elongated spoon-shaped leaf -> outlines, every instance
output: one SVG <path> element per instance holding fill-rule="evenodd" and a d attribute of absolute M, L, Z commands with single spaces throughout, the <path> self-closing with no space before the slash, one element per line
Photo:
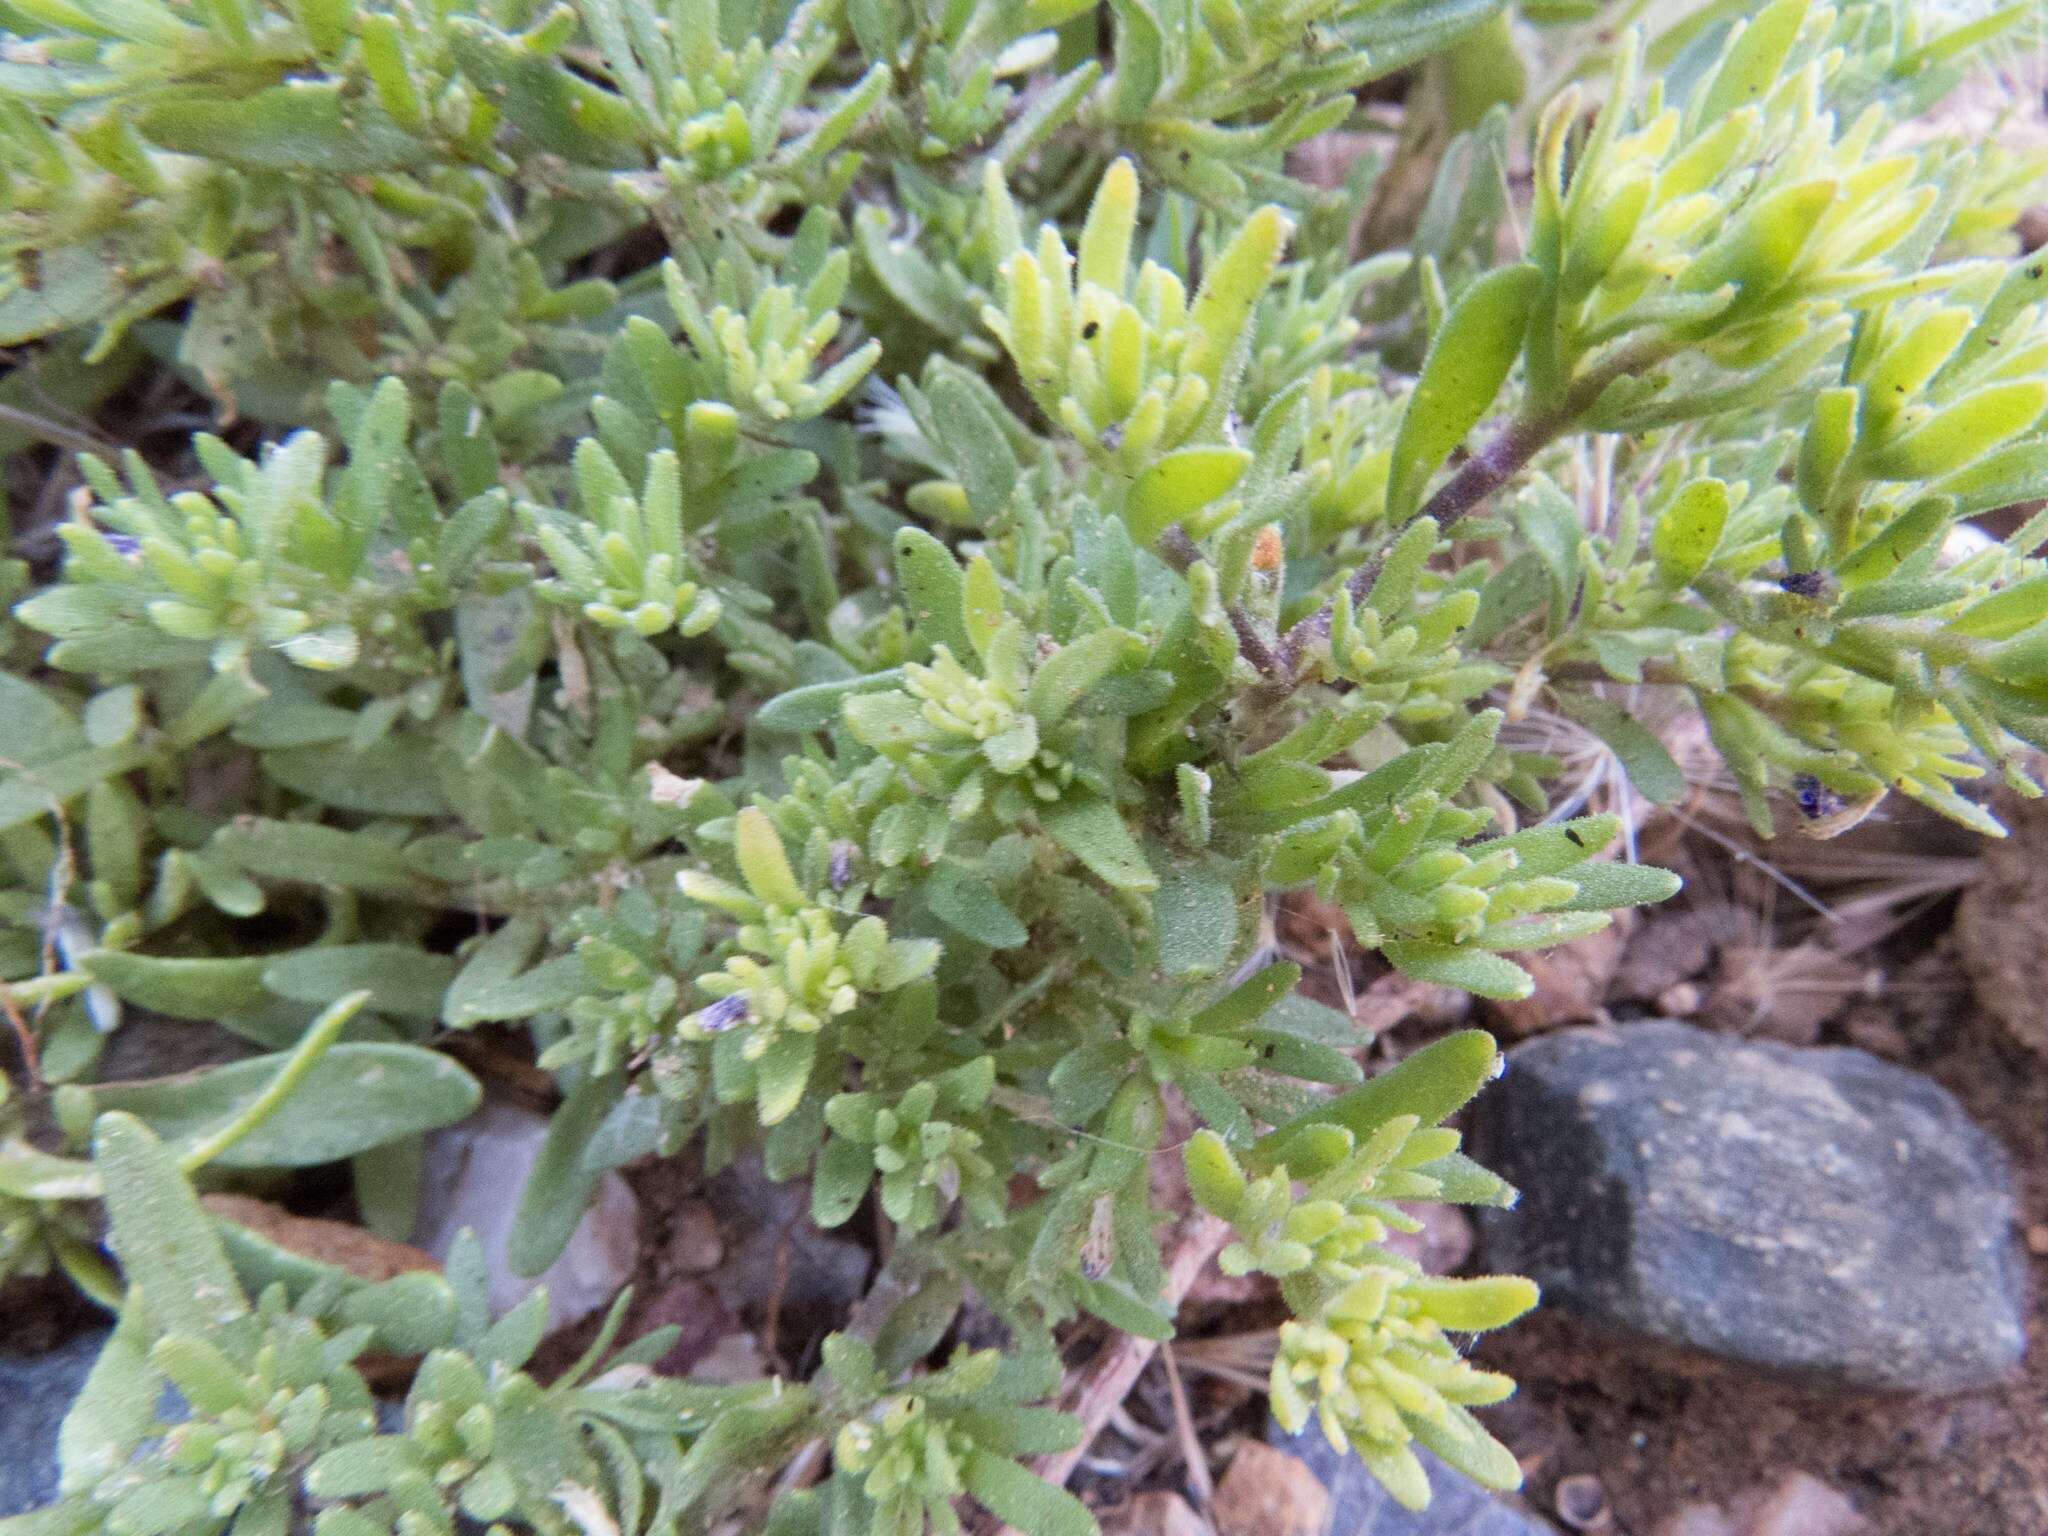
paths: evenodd
<path fill-rule="evenodd" d="M 227 1167 L 305 1167 L 342 1159 L 403 1136 L 454 1123 L 472 1112 L 482 1095 L 478 1082 L 448 1056 L 407 1044 L 351 1043 L 331 1047 L 295 1084 L 289 1112 L 258 1125 L 212 1158 Z M 256 1057 L 177 1079 L 101 1086 L 90 1091 L 100 1110 L 122 1110 L 149 1123 L 164 1140 L 202 1145 L 236 1121 L 270 1091 L 288 1055 Z"/>
<path fill-rule="evenodd" d="M 1416 510 L 1428 480 L 1488 411 L 1521 350 L 1529 308 L 1541 277 L 1534 265 L 1524 264 L 1494 271 L 1472 283 L 1451 308 L 1435 338 L 1403 415 L 1393 450 L 1386 506 L 1390 520 L 1404 520 Z"/>

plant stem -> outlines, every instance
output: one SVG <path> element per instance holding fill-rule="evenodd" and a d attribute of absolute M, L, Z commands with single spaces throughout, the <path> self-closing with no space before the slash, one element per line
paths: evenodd
<path fill-rule="evenodd" d="M 1570 424 L 1571 415 L 1561 411 L 1517 416 L 1488 443 L 1470 458 L 1432 495 L 1416 515 L 1434 518 L 1441 527 L 1448 527 L 1476 508 L 1525 466 L 1532 457 Z"/>
<path fill-rule="evenodd" d="M 1234 603 L 1226 606 L 1226 615 L 1236 636 L 1241 654 L 1270 682 L 1290 684 L 1293 678 L 1293 664 L 1282 643 L 1278 649 L 1252 616 L 1239 605 Z M 1156 541 L 1155 552 L 1177 571 L 1184 573 L 1202 556 L 1199 548 L 1177 522 L 1162 532 Z"/>
<path fill-rule="evenodd" d="M 92 984 L 92 976 L 82 971 L 59 971 L 19 981 L 0 981 L 0 989 L 17 1005 L 39 1006 L 60 1001 L 86 989 Z"/>
<path fill-rule="evenodd" d="M 1677 350 L 1675 343 L 1653 335 L 1623 347 L 1579 377 L 1552 408 L 1519 412 L 1493 439 L 1464 462 L 1414 515 L 1433 517 L 1441 528 L 1448 528 L 1477 508 L 1529 463 L 1540 450 L 1576 424 L 1616 379 L 1654 367 Z M 1334 610 L 1334 599 L 1292 626 L 1281 639 L 1281 658 L 1291 678 L 1304 648 L 1328 634 Z M 1365 599 L 1378 575 L 1381 563 L 1376 557 L 1358 567 L 1344 583 L 1355 604 Z"/>
<path fill-rule="evenodd" d="M 1440 527 L 1448 527 L 1477 507 L 1522 469 L 1536 453 L 1568 426 L 1575 412 L 1557 411 L 1517 416 L 1477 453 L 1470 457 L 1415 515 L 1435 518 Z M 1288 677 L 1294 677 L 1304 650 L 1328 635 L 1334 614 L 1334 597 L 1289 628 L 1280 641 L 1280 660 Z M 1377 579 L 1383 562 L 1377 555 L 1361 564 L 1347 579 L 1344 586 L 1354 603 L 1363 602 Z"/>
<path fill-rule="evenodd" d="M 1619 351 L 1578 378 L 1553 408 L 1519 413 L 1487 444 L 1465 461 L 1414 515 L 1431 517 L 1445 529 L 1474 510 L 1516 475 L 1539 451 L 1576 423 L 1615 380 L 1657 365 L 1677 349 L 1662 338 L 1646 338 Z M 1334 598 L 1289 628 L 1273 645 L 1239 604 L 1226 609 L 1242 653 L 1269 682 L 1287 688 L 1297 680 L 1301 655 L 1307 647 L 1328 634 L 1334 611 Z M 1185 572 L 1202 554 L 1193 541 L 1177 523 L 1158 536 L 1156 552 L 1178 571 Z M 1355 569 L 1344 584 L 1354 603 L 1363 601 L 1377 578 L 1382 561 L 1374 557 Z"/>
<path fill-rule="evenodd" d="M 351 993 L 333 1004 L 315 1021 L 271 1082 L 234 1119 L 191 1147 L 180 1158 L 181 1171 L 189 1176 L 266 1121 L 286 1100 L 330 1046 L 342 1028 L 372 996 L 368 989 Z"/>

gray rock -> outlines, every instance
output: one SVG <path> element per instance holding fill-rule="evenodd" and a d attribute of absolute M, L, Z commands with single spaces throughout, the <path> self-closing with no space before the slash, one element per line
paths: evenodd
<path fill-rule="evenodd" d="M 0 1448 L 0 1516 L 17 1514 L 47 1505 L 57 1497 L 57 1431 L 110 1332 L 104 1329 L 77 1336 L 51 1351 L 27 1356 L 0 1356 Z"/>
<path fill-rule="evenodd" d="M 1302 1459 L 1330 1491 L 1332 1514 L 1326 1536 L 1557 1536 L 1555 1528 L 1450 1470 L 1419 1446 L 1416 1451 L 1428 1474 L 1433 1497 L 1425 1511 L 1408 1511 L 1393 1499 L 1353 1453 L 1335 1451 L 1313 1423 L 1297 1436 L 1288 1436 L 1275 1425 L 1268 1427 L 1268 1442 Z"/>
<path fill-rule="evenodd" d="M 1667 1020 L 1551 1033 L 1512 1050 L 1507 1075 L 1477 1102 L 1474 1153 L 1523 1191 L 1517 1210 L 1483 1214 L 1482 1247 L 1488 1267 L 1527 1274 L 1543 1287 L 1546 1302 L 1614 1327 L 1821 1386 L 1941 1392 L 1985 1384 L 2012 1369 L 2024 1353 L 2025 1275 L 2013 1238 L 2014 1199 L 2004 1153 L 1933 1081 L 1854 1049 L 1804 1049 L 1713 1034 Z"/>
<path fill-rule="evenodd" d="M 522 1195 L 549 1128 L 546 1118 L 509 1104 L 493 1103 L 460 1124 L 432 1133 L 427 1139 L 421 1203 L 412 1241 L 435 1258 L 444 1260 L 461 1230 L 473 1230 L 482 1246 L 490 1281 L 491 1310 L 500 1315 L 518 1304 L 537 1285 L 547 1285 L 550 1328 L 571 1324 L 608 1304 L 631 1278 L 638 1253 L 638 1204 L 627 1185 L 615 1171 L 604 1174 L 562 1255 L 537 1279 L 514 1274 L 506 1252 Z"/>

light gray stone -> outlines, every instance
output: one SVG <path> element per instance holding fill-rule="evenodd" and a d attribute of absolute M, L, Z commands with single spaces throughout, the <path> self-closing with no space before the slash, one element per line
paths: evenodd
<path fill-rule="evenodd" d="M 438 1260 L 445 1260 L 457 1235 L 465 1228 L 475 1231 L 488 1264 L 492 1313 L 502 1316 L 539 1284 L 547 1285 L 550 1328 L 571 1324 L 610 1302 L 631 1278 L 638 1255 L 638 1203 L 617 1173 L 606 1173 L 599 1181 L 590 1205 L 559 1259 L 537 1279 L 514 1274 L 505 1256 L 520 1201 L 546 1135 L 547 1119 L 512 1105 L 492 1103 L 466 1121 L 428 1136 L 421 1206 L 412 1241 Z"/>

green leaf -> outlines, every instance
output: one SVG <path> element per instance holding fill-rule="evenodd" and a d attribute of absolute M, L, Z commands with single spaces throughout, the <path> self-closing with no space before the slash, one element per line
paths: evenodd
<path fill-rule="evenodd" d="M 1114 113 L 1118 122 L 1134 122 L 1144 117 L 1163 83 L 1163 42 L 1160 28 L 1146 0 L 1111 0 L 1116 22 Z"/>
<path fill-rule="evenodd" d="M 1502 1209 L 1512 1208 L 1518 1198 L 1517 1191 L 1504 1180 L 1462 1153 L 1455 1152 L 1417 1166 L 1415 1171 L 1436 1181 L 1441 1187 L 1437 1199 L 1449 1203 L 1481 1205 Z"/>
<path fill-rule="evenodd" d="M 1868 469 L 1878 477 L 1897 480 L 1924 479 L 1947 473 L 1975 460 L 2038 420 L 2048 405 L 2048 379 L 2022 379 L 1988 385 L 1940 409 L 1872 454 Z"/>
<path fill-rule="evenodd" d="M 841 708 L 847 727 L 857 740 L 880 751 L 891 748 L 915 745 L 929 740 L 932 732 L 917 700 L 906 693 L 893 690 L 876 694 L 858 694 L 845 699 Z"/>
<path fill-rule="evenodd" d="M 1727 523 L 1730 503 L 1726 483 L 1715 479 L 1700 479 L 1685 485 L 1660 514 L 1650 536 L 1651 551 L 1661 582 L 1670 589 L 1686 586 L 1710 564 Z"/>
<path fill-rule="evenodd" d="M 62 1491 L 73 1496 L 88 1491 L 126 1466 L 136 1448 L 154 1432 L 156 1402 L 163 1388 L 162 1378 L 148 1362 L 148 1348 L 156 1327 L 144 1305 L 123 1305 L 114 1329 L 102 1348 L 59 1429 L 58 1446 Z M 166 1283 L 177 1284 L 193 1278 L 192 1271 L 173 1260 L 165 1269 Z M 104 1529 L 97 1515 L 90 1529 L 96 1533 Z M 131 1179 L 130 1192 L 139 1193 L 143 1185 Z M 215 1274 L 202 1260 L 200 1274 Z"/>
<path fill-rule="evenodd" d="M 525 1364 L 538 1346 L 546 1328 L 547 1298 L 545 1288 L 536 1288 L 528 1293 L 515 1307 L 492 1323 L 474 1347 L 477 1363 L 487 1368 L 499 1364 L 514 1369 Z M 505 1423 L 501 1418 L 499 1433 L 504 1433 Z M 526 1390 L 535 1390 L 529 1380 Z"/>
<path fill-rule="evenodd" d="M 1247 1188 L 1247 1179 L 1227 1144 L 1214 1131 L 1200 1130 L 1190 1139 L 1184 1153 L 1185 1174 L 1190 1194 L 1208 1211 L 1226 1220 L 1234 1219 Z"/>
<path fill-rule="evenodd" d="M 900 667 L 859 676 L 811 684 L 786 691 L 768 700 L 752 717 L 751 724 L 758 729 L 805 734 L 838 724 L 844 701 L 853 696 L 894 686 L 903 678 Z"/>
<path fill-rule="evenodd" d="M 225 1167 L 306 1167 L 336 1161 L 402 1136 L 451 1124 L 467 1116 L 480 1101 L 481 1087 L 463 1068 L 445 1055 L 407 1044 L 344 1043 L 331 1047 L 303 1078 L 286 1112 L 268 1119 L 213 1160 Z M 195 1144 L 234 1120 L 267 1088 L 289 1056 L 289 1052 L 246 1059 L 181 1077 L 99 1085 L 88 1090 L 97 1109 L 122 1112 L 145 1122 L 163 1140 Z"/>
<path fill-rule="evenodd" d="M 755 1063 L 757 1105 L 760 1124 L 774 1127 L 794 1111 L 808 1084 L 816 1055 L 816 1037 L 807 1034 L 785 1033 L 775 1038 Z"/>
<path fill-rule="evenodd" d="M 1417 979 L 1470 992 L 1479 996 L 1512 1000 L 1529 996 L 1534 982 L 1522 968 L 1500 956 L 1448 944 L 1407 941 L 1388 942 L 1383 951 L 1390 962 L 1401 972 Z"/>
<path fill-rule="evenodd" d="M 94 1126 L 94 1161 L 101 1171 L 114 1248 L 122 1262 L 125 1278 L 159 1333 L 187 1333 L 203 1338 L 247 1312 L 247 1305 L 217 1235 L 171 1153 L 145 1123 L 128 1113 L 103 1113 Z"/>
<path fill-rule="evenodd" d="M 1239 448 L 1217 446 L 1184 448 L 1161 457 L 1141 472 L 1126 495 L 1122 515 L 1134 541 L 1142 546 L 1149 544 L 1174 523 L 1187 523 L 1195 513 L 1222 497 L 1236 485 L 1252 461 L 1252 454 Z"/>
<path fill-rule="evenodd" d="M 1492 271 L 1469 285 L 1447 315 L 1433 342 L 1398 428 L 1390 466 L 1386 507 L 1389 520 L 1403 522 L 1416 511 L 1429 478 L 1488 411 L 1520 352 L 1524 333 L 1541 278 L 1537 268 L 1527 263 Z"/>
<path fill-rule="evenodd" d="M 251 1383 L 217 1348 L 202 1338 L 178 1333 L 159 1338 L 151 1351 L 152 1363 L 166 1374 L 185 1397 L 201 1414 L 212 1417 L 258 1406 L 249 1401 Z"/>
<path fill-rule="evenodd" d="M 1291 961 L 1266 966 L 1244 979 L 1217 1001 L 1206 1006 L 1188 1021 L 1191 1029 L 1199 1033 L 1239 1033 L 1262 1019 L 1292 993 L 1302 974 L 1300 966 Z"/>
<path fill-rule="evenodd" d="M 1206 377 L 1214 389 L 1221 384 L 1227 367 L 1241 355 L 1253 310 L 1271 278 L 1293 229 L 1292 223 L 1278 206 L 1269 205 L 1253 210 L 1220 253 L 1209 264 L 1189 311 L 1189 323 L 1196 333 L 1182 356 L 1182 368 Z"/>
<path fill-rule="evenodd" d="M 423 1458 L 403 1436 L 377 1436 L 350 1442 L 325 1452 L 305 1473 L 305 1490 L 316 1498 L 333 1499 L 370 1496 L 384 1492 L 408 1474 L 417 1475 Z"/>
<path fill-rule="evenodd" d="M 471 708 L 517 740 L 525 740 L 537 689 L 529 638 L 535 604 L 530 588 L 522 587 L 506 593 L 471 593 L 456 606 L 454 624 L 464 696 Z"/>
<path fill-rule="evenodd" d="M 315 1284 L 326 1284 L 345 1297 L 363 1283 L 345 1270 L 286 1248 L 230 1218 L 208 1212 L 245 1295 L 259 1295 L 271 1284 L 282 1283 L 290 1296 L 301 1297 Z"/>
<path fill-rule="evenodd" d="M 459 968 L 455 959 L 398 943 L 362 943 L 308 948 L 271 960 L 262 971 L 262 985 L 280 996 L 321 1006 L 356 990 L 368 990 L 370 1011 L 423 1020 L 435 1020 L 441 1016 L 444 997 Z"/>
<path fill-rule="evenodd" d="M 44 1201 L 98 1198 L 102 1192 L 100 1177 L 91 1164 L 44 1151 L 24 1141 L 12 1139 L 0 1146 L 0 1193 L 27 1200 Z"/>
<path fill-rule="evenodd" d="M 90 744 L 84 729 L 68 709 L 43 689 L 12 672 L 0 672 L 0 754 L 14 764 L 33 765 L 83 749 Z"/>
<path fill-rule="evenodd" d="M 1224 866 L 1214 863 L 1170 865 L 1152 899 L 1153 924 L 1162 969 L 1174 976 L 1214 975 L 1228 965 L 1235 956 L 1238 926 L 1237 897 Z"/>
<path fill-rule="evenodd" d="M 77 243 L 62 245 L 43 252 L 40 284 L 12 283 L 0 298 L 0 345 L 15 346 L 98 320 L 115 311 L 125 295 L 117 248 L 110 241 L 103 245 Z"/>
<path fill-rule="evenodd" d="M 2010 638 L 2048 617 L 2048 574 L 2021 580 L 1977 599 L 1949 621 L 1946 627 L 1950 633 L 1994 640 Z"/>
<path fill-rule="evenodd" d="M 1535 1308 L 1540 1295 L 1534 1282 L 1518 1276 L 1489 1276 L 1459 1279 L 1426 1276 L 1405 1282 L 1401 1294 L 1418 1302 L 1418 1312 L 1451 1332 L 1482 1332 L 1501 1327 Z"/>
<path fill-rule="evenodd" d="M 1600 863 L 1585 865 L 1574 870 L 1570 878 L 1578 885 L 1579 895 L 1559 910 L 1570 912 L 1611 910 L 1615 908 L 1651 904 L 1667 900 L 1682 888 L 1682 879 L 1673 872 L 1652 866 L 1629 863 Z"/>
<path fill-rule="evenodd" d="M 1305 1128 L 1330 1124 L 1348 1129 L 1361 1142 L 1386 1121 L 1401 1115 L 1414 1114 L 1423 1126 L 1435 1126 L 1470 1100 L 1488 1080 L 1498 1076 L 1504 1061 L 1493 1037 L 1481 1030 L 1466 1030 L 1433 1042 L 1358 1088 L 1309 1109 L 1259 1140 L 1248 1159 L 1252 1172 L 1263 1173 L 1288 1160 L 1290 1144 L 1298 1140 Z"/>
<path fill-rule="evenodd" d="M 850 1218 L 866 1193 L 874 1174 L 873 1156 L 867 1145 L 836 1135 L 828 1142 L 818 1161 L 812 1184 L 812 1218 L 820 1227 L 831 1228 L 839 1226 Z"/>
<path fill-rule="evenodd" d="M 1553 590 L 1549 571 L 1542 557 L 1533 550 L 1524 550 L 1496 571 L 1481 590 L 1479 608 L 1463 639 L 1472 647 L 1485 646 L 1511 626 L 1542 606 Z"/>
<path fill-rule="evenodd" d="M 1731 311 L 1760 304 L 1779 287 L 1841 190 L 1833 180 L 1814 180 L 1780 187 L 1748 203 L 1735 215 L 1729 226 L 1695 259 L 1676 284 L 1679 292 L 1710 292 L 1732 281 L 1742 292 Z"/>
<path fill-rule="evenodd" d="M 1297 992 L 1290 991 L 1258 1018 L 1257 1033 L 1264 1035 L 1283 1035 L 1303 1041 L 1339 1048 L 1350 1048 L 1368 1042 L 1372 1036 L 1348 1015 Z"/>
<path fill-rule="evenodd" d="M 1047 1080 L 1052 1096 L 1052 1114 L 1063 1124 L 1089 1123 L 1104 1108 L 1118 1088 L 1130 1054 L 1121 1041 L 1096 1040 L 1069 1051 L 1056 1062 Z"/>
<path fill-rule="evenodd" d="M 996 950 L 1015 949 L 1029 941 L 1029 929 L 999 898 L 982 877 L 971 874 L 954 863 L 941 863 L 935 870 L 926 888 L 926 900 L 934 915 L 969 938 Z"/>
<path fill-rule="evenodd" d="M 1023 1405 L 1007 1406 L 998 1409 L 970 1410 L 958 1416 L 957 1421 L 980 1448 L 994 1455 L 1017 1457 L 1051 1454 L 1073 1448 L 1081 1438 L 1082 1426 L 1075 1416 L 1050 1408 Z"/>
<path fill-rule="evenodd" d="M 968 564 L 963 591 L 963 622 L 976 651 L 985 661 L 990 653 L 990 647 L 1004 621 L 1005 611 L 1000 583 L 993 564 L 986 555 L 978 555 Z"/>
<path fill-rule="evenodd" d="M 149 754 L 140 743 L 131 742 L 108 748 L 90 748 L 0 774 L 0 833 L 49 814 L 103 781 L 135 769 L 147 761 Z"/>
<path fill-rule="evenodd" d="M 531 917 L 514 917 L 475 943 L 443 997 L 443 1019 L 460 1028 L 472 999 L 517 977 L 530 963 L 544 938 L 541 925 Z"/>
<path fill-rule="evenodd" d="M 269 999 L 262 977 L 273 962 L 270 957 L 231 959 L 157 957 L 122 951 L 95 949 L 79 957 L 79 965 L 126 1002 L 180 1018 L 212 1021 L 261 1008 Z"/>
<path fill-rule="evenodd" d="M 1097 684 L 1110 675 L 1140 665 L 1150 652 L 1144 638 L 1126 630 L 1112 628 L 1094 631 L 1076 639 L 1049 655 L 1040 665 L 1031 682 L 1028 703 L 1032 714 L 1042 725 L 1051 726 L 1065 718 Z"/>
<path fill-rule="evenodd" d="M 613 169 L 637 169 L 645 163 L 640 117 L 622 97 L 600 88 L 518 38 L 511 37 L 478 20 L 459 15 L 447 20 L 445 35 L 460 68 L 534 145 L 580 165 Z"/>
<path fill-rule="evenodd" d="M 1082 1307 L 1123 1333 L 1164 1343 L 1174 1337 L 1173 1321 L 1119 1283 L 1108 1280 L 1094 1281 L 1083 1276 L 1078 1282 L 1077 1295 Z"/>
<path fill-rule="evenodd" d="M 505 1249 L 506 1261 L 514 1274 L 530 1277 L 541 1275 L 561 1256 L 584 1214 L 603 1169 L 591 1166 L 585 1154 L 626 1084 L 622 1073 L 587 1078 L 575 1086 L 550 1118 L 547 1131 L 524 1188 Z"/>
<path fill-rule="evenodd" d="M 305 822 L 289 822 L 252 817 L 241 819 L 218 832 L 210 845 L 212 851 L 253 876 L 285 882 L 336 886 L 369 894 L 414 898 L 427 883 L 415 876 L 400 849 L 365 832 L 352 832 Z"/>
<path fill-rule="evenodd" d="M 362 175 L 426 165 L 436 152 L 430 143 L 403 131 L 376 102 L 350 94 L 341 80 L 294 80 L 238 99 L 162 99 L 142 110 L 136 123 L 145 137 L 167 150 L 261 170 Z"/>
<path fill-rule="evenodd" d="M 1135 232 L 1139 193 L 1137 174 L 1129 158 L 1119 158 L 1107 166 L 1085 221 L 1078 247 L 1075 271 L 1075 285 L 1092 284 L 1114 294 L 1121 294 L 1125 289 L 1132 240 Z"/>
<path fill-rule="evenodd" d="M 1104 800 L 1085 795 L 1072 796 L 1039 812 L 1047 833 L 1093 873 L 1113 887 L 1145 893 L 1157 889 L 1158 883 L 1117 809 Z"/>
<path fill-rule="evenodd" d="M 797 881 L 773 822 L 757 807 L 748 806 L 737 814 L 735 826 L 735 851 L 743 875 L 752 893 L 762 902 L 785 908 L 798 908 L 805 904 L 804 892 Z"/>
<path fill-rule="evenodd" d="M 1486 709 L 1470 717 L 1436 755 L 1430 758 L 1415 782 L 1416 790 L 1430 790 L 1444 796 L 1456 794 L 1468 784 L 1493 752 L 1504 717 L 1500 709 Z M 1354 788 L 1365 780 L 1357 780 L 1350 788 Z"/>
<path fill-rule="evenodd" d="M 1509 1492 L 1522 1487 L 1523 1475 L 1518 1460 L 1486 1430 L 1470 1412 L 1453 1404 L 1443 1419 L 1433 1421 L 1418 1416 L 1410 1421 L 1417 1443 L 1429 1450 L 1447 1465 L 1483 1486 Z"/>
<path fill-rule="evenodd" d="M 983 527 L 1000 518 L 1018 484 L 1020 468 L 1010 443 L 984 403 L 981 393 L 951 369 L 940 371 L 927 388 L 942 447 L 950 456 L 975 517 Z"/>
<path fill-rule="evenodd" d="M 457 977 L 444 1000 L 444 1021 L 455 1028 L 468 1028 L 480 1023 L 519 1021 L 562 1010 L 592 990 L 588 972 L 580 956 L 573 954 L 553 957 L 530 970 L 505 980 L 464 986 L 467 971 Z"/>
<path fill-rule="evenodd" d="M 1655 804 L 1674 804 L 1683 799 L 1688 787 L 1682 770 L 1653 731 L 1609 701 L 1573 695 L 1563 701 L 1568 712 L 1595 734 L 1614 754 L 1624 767 L 1634 788 Z"/>
<path fill-rule="evenodd" d="M 392 735 L 356 752 L 324 746 L 271 751 L 261 755 L 264 773 L 281 785 L 336 809 L 383 816 L 439 816 L 448 810 L 432 775 L 430 744 L 416 737 Z"/>
<path fill-rule="evenodd" d="M 1697 123 L 1706 127 L 1743 108 L 1760 105 L 1775 84 L 1809 10 L 1809 0 L 1777 0 L 1741 23 L 1735 36 L 1725 45 L 1720 64 L 1698 106 Z"/>
<path fill-rule="evenodd" d="M 910 1294 L 892 1309 L 876 1335 L 875 1352 L 879 1369 L 893 1378 L 927 1356 L 951 1328 L 963 1302 L 963 1282 L 958 1272 L 942 1271 L 925 1275 Z"/>
<path fill-rule="evenodd" d="M 1514 507 L 1515 521 L 1529 545 L 1543 562 L 1551 582 L 1551 624 L 1554 632 L 1572 609 L 1581 584 L 1580 553 L 1583 531 L 1578 506 L 1547 476 L 1537 475 Z"/>
<path fill-rule="evenodd" d="M 351 1291 L 338 1305 L 339 1319 L 347 1326 L 370 1326 L 376 1330 L 377 1346 L 399 1354 L 424 1354 L 433 1349 L 446 1347 L 455 1335 L 457 1309 L 455 1295 L 448 1281 L 438 1274 L 423 1270 L 409 1272 Z"/>
<path fill-rule="evenodd" d="M 915 631 L 933 645 L 944 644 L 960 660 L 975 654 L 964 620 L 964 573 L 947 546 L 921 529 L 908 528 L 898 531 L 894 544 L 896 573 Z"/>

